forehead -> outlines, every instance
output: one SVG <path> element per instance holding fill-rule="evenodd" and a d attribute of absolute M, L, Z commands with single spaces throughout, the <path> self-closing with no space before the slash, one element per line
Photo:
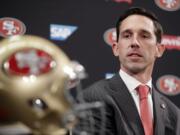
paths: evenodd
<path fill-rule="evenodd" d="M 139 15 L 131 15 L 129 16 L 123 20 L 120 26 L 120 32 L 122 32 L 128 30 L 137 31 L 141 30 L 151 32 L 149 33 L 153 33 L 154 31 L 154 26 L 153 21 L 149 18 L 145 16 Z"/>

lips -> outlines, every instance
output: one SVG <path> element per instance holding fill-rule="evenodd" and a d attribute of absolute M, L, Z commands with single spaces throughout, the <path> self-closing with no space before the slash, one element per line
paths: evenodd
<path fill-rule="evenodd" d="M 132 57 L 142 57 L 142 55 L 140 53 L 136 52 L 131 52 L 127 54 L 127 56 Z"/>

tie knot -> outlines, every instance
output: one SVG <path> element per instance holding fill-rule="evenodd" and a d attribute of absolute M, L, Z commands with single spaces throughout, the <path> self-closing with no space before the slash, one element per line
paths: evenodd
<path fill-rule="evenodd" d="M 139 85 L 137 88 L 137 90 L 139 94 L 140 100 L 141 100 L 148 97 L 149 87 L 146 85 Z"/>

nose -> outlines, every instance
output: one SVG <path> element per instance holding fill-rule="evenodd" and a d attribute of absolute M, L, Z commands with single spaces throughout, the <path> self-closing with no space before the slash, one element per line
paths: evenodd
<path fill-rule="evenodd" d="M 131 44 L 131 48 L 139 48 L 139 41 L 137 36 L 133 36 Z"/>

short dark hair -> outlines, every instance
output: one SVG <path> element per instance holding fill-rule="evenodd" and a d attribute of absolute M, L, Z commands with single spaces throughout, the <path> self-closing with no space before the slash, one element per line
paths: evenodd
<path fill-rule="evenodd" d="M 147 17 L 152 20 L 155 28 L 155 32 L 154 30 L 156 38 L 156 39 L 158 43 L 161 43 L 163 32 L 162 26 L 161 25 L 158 20 L 157 16 L 153 13 L 149 11 L 146 10 L 146 9 L 138 7 L 132 7 L 134 8 L 130 8 L 126 11 L 124 13 L 122 16 L 120 16 L 116 24 L 116 28 L 117 40 L 118 42 L 119 35 L 120 33 L 119 32 L 120 26 L 123 20 L 127 18 L 128 16 L 133 15 L 141 15 Z"/>

